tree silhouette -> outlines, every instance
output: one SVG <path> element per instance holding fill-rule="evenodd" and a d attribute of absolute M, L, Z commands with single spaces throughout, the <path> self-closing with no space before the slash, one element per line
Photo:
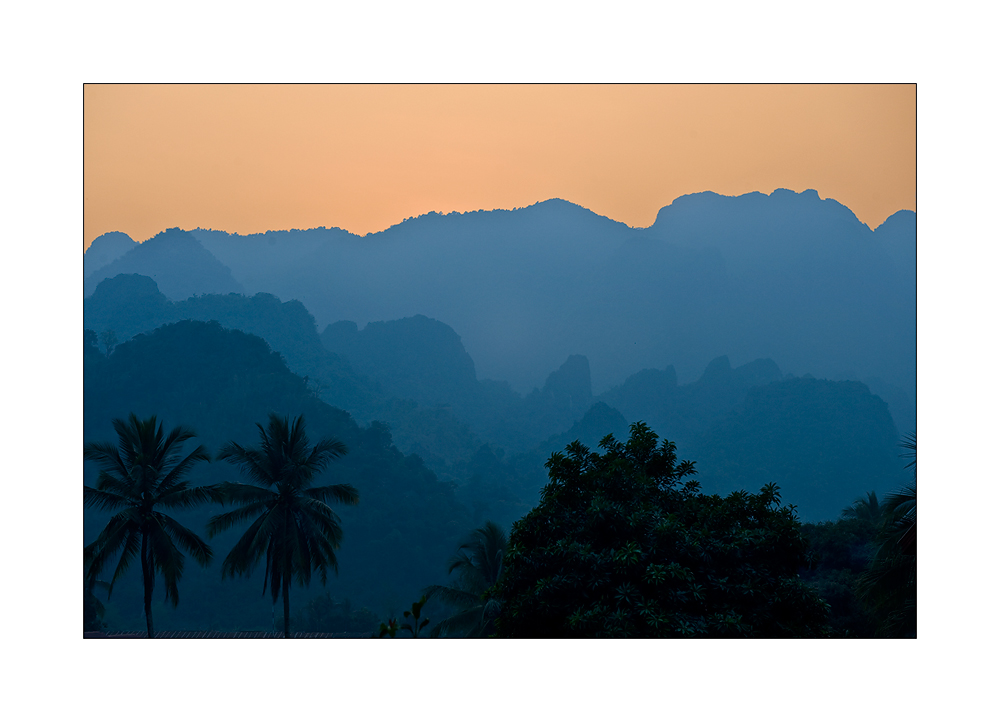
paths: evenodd
<path fill-rule="evenodd" d="M 96 540 L 84 549 L 86 588 L 92 588 L 102 570 L 113 557 L 120 555 L 114 574 L 108 586 L 109 599 L 114 586 L 138 554 L 141 563 L 144 594 L 144 606 L 148 637 L 153 638 L 151 599 L 156 573 L 162 574 L 166 589 L 166 597 L 175 607 L 179 600 L 177 585 L 183 571 L 186 551 L 201 565 L 208 565 L 213 552 L 201 538 L 157 509 L 164 508 L 189 508 L 219 498 L 214 486 L 190 487 L 183 478 L 197 462 L 210 460 L 202 445 L 181 459 L 183 443 L 196 435 L 186 427 L 177 427 L 165 436 L 154 415 L 143 421 L 130 413 L 128 420 L 114 419 L 112 424 L 118 436 L 118 445 L 100 442 L 87 443 L 84 448 L 84 458 L 96 462 L 100 470 L 95 488 L 84 485 L 84 505 L 106 511 L 117 511 Z"/>
<path fill-rule="evenodd" d="M 907 450 L 901 457 L 913 459 L 905 467 L 914 469 L 912 479 L 899 491 L 886 496 L 882 523 L 876 540 L 878 547 L 868 568 L 859 578 L 858 589 L 860 599 L 880 621 L 878 632 L 880 636 L 916 637 L 916 575 L 917 571 L 916 516 L 917 475 L 916 470 L 916 432 L 904 436 L 900 446 Z"/>
<path fill-rule="evenodd" d="M 503 529 L 492 521 L 487 521 L 483 526 L 473 531 L 465 542 L 460 545 L 456 554 L 449 560 L 448 573 L 458 572 L 457 584 L 447 586 L 433 585 L 424 590 L 428 598 L 435 597 L 461 610 L 438 624 L 431 630 L 431 637 L 454 631 L 465 631 L 469 637 L 484 636 L 492 630 L 493 620 L 499 611 L 499 602 L 495 599 L 486 599 L 487 590 L 498 581 L 507 547 L 507 536 Z"/>
<path fill-rule="evenodd" d="M 880 524 L 885 507 L 879 503 L 876 493 L 873 490 L 864 497 L 859 497 L 848 507 L 842 511 L 843 518 L 854 518 L 869 522 L 875 525 Z"/>
<path fill-rule="evenodd" d="M 675 447 L 640 422 L 632 425 L 629 439 L 623 444 L 609 435 L 599 442 L 604 454 L 593 452 L 577 441 L 551 456 L 547 464 L 550 480 L 542 491 L 539 505 L 513 525 L 500 579 L 491 592 L 503 601 L 495 626 L 499 637 L 813 637 L 828 635 L 828 606 L 797 575 L 806 560 L 807 543 L 791 507 L 781 507 L 778 486 L 767 483 L 757 495 L 738 490 L 726 497 L 700 495 L 692 461 L 678 461 Z"/>
<path fill-rule="evenodd" d="M 325 469 L 330 461 L 347 453 L 347 448 L 336 439 L 323 439 L 311 448 L 301 415 L 291 422 L 272 413 L 266 429 L 259 424 L 260 444 L 258 448 L 246 448 L 232 441 L 223 448 L 217 458 L 237 465 L 250 484 L 226 482 L 218 486 L 225 503 L 240 505 L 237 509 L 212 517 L 208 524 L 209 536 L 214 536 L 243 521 L 254 520 L 223 561 L 222 576 L 248 575 L 255 569 L 261 558 L 265 558 L 264 592 L 270 587 L 273 601 L 277 601 L 279 593 L 283 596 L 284 636 L 289 637 L 289 589 L 293 575 L 301 585 L 308 585 L 315 569 L 325 585 L 328 567 L 338 571 L 336 553 L 343 536 L 340 519 L 326 502 L 331 500 L 347 504 L 359 503 L 355 487 L 345 484 L 311 487 L 314 477 Z"/>

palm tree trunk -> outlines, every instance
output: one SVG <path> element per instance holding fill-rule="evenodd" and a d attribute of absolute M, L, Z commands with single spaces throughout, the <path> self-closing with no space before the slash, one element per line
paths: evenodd
<path fill-rule="evenodd" d="M 292 560 L 291 549 L 289 537 L 292 526 L 292 521 L 289 507 L 284 507 L 284 526 L 282 530 L 284 536 L 282 548 L 283 563 L 282 576 L 284 620 L 284 638 L 289 638 L 290 623 L 289 616 L 290 612 L 289 597 L 289 589 L 291 580 Z"/>
<path fill-rule="evenodd" d="M 147 638 L 153 638 L 154 634 L 152 621 L 151 602 L 153 585 L 152 574 L 152 566 L 148 552 L 148 539 L 145 533 L 142 537 L 141 558 L 144 592 L 144 606 L 147 628 Z"/>
<path fill-rule="evenodd" d="M 286 573 L 283 577 L 282 583 L 283 591 L 284 626 L 284 638 L 289 638 L 290 625 L 289 624 L 289 596 L 290 576 Z"/>

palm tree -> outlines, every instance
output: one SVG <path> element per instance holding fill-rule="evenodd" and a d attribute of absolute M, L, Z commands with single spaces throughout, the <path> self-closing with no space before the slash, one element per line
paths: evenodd
<path fill-rule="evenodd" d="M 153 638 L 151 602 L 155 573 L 161 574 L 165 582 L 166 598 L 176 607 L 179 600 L 177 585 L 183 571 L 186 551 L 201 565 L 208 565 L 213 552 L 202 538 L 157 509 L 189 508 L 218 498 L 213 486 L 190 487 L 183 478 L 198 461 L 210 461 L 206 450 L 201 445 L 181 459 L 181 446 L 196 435 L 189 429 L 178 426 L 165 436 L 154 415 L 144 421 L 130 413 L 128 420 L 114 419 L 112 425 L 118 436 L 118 444 L 95 442 L 84 445 L 84 459 L 96 462 L 100 470 L 95 488 L 84 485 L 84 505 L 102 510 L 116 512 L 96 540 L 84 549 L 86 569 L 85 584 L 91 589 L 108 561 L 121 553 L 108 589 L 109 598 L 115 584 L 127 570 L 138 553 L 141 565 L 144 593 L 144 605 L 148 637 Z"/>
<path fill-rule="evenodd" d="M 915 432 L 904 436 L 901 446 L 908 450 L 901 457 L 912 459 L 905 468 L 913 468 L 913 478 L 900 491 L 886 496 L 882 524 L 877 539 L 879 546 L 868 568 L 859 579 L 858 588 L 860 598 L 880 619 L 879 633 L 886 636 L 916 636 L 916 622 L 916 436 Z"/>
<path fill-rule="evenodd" d="M 872 491 L 865 497 L 858 497 L 851 505 L 842 511 L 842 517 L 847 518 L 854 518 L 872 523 L 874 525 L 878 525 L 882 517 L 884 510 L 884 506 L 879 503 L 876 493 Z"/>
<path fill-rule="evenodd" d="M 458 571 L 458 584 L 451 586 L 432 585 L 424 591 L 428 598 L 434 596 L 462 610 L 438 624 L 431 630 L 431 637 L 452 631 L 466 631 L 468 637 L 483 636 L 489 632 L 499 611 L 499 601 L 485 598 L 488 589 L 496 583 L 502 570 L 502 562 L 507 546 L 507 535 L 495 522 L 487 521 L 483 526 L 473 531 L 449 561 L 448 573 Z"/>
<path fill-rule="evenodd" d="M 252 523 L 223 561 L 222 576 L 250 575 L 263 556 L 265 561 L 264 593 L 270 583 L 273 603 L 282 593 L 284 609 L 284 637 L 289 637 L 289 589 L 293 574 L 301 585 L 308 585 L 313 570 L 318 570 L 325 585 L 328 567 L 338 571 L 336 555 L 343 534 L 339 519 L 326 502 L 332 500 L 347 504 L 358 504 L 358 493 L 354 487 L 346 484 L 312 487 L 313 478 L 324 470 L 330 461 L 347 453 L 346 447 L 335 439 L 323 439 L 310 448 L 302 416 L 290 422 L 271 413 L 267 429 L 257 424 L 260 434 L 260 448 L 246 448 L 232 441 L 223 448 L 217 457 L 238 466 L 251 484 L 225 482 L 218 487 L 226 502 L 242 505 L 237 509 L 212 517 L 208 524 L 209 535 L 214 536 L 241 522 L 253 519 Z"/>

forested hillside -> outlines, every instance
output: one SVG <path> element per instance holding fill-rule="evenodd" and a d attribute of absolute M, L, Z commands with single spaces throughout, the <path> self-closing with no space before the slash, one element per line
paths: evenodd
<path fill-rule="evenodd" d="M 350 483 L 358 489 L 362 501 L 355 507 L 336 508 L 344 523 L 344 543 L 339 554 L 340 574 L 330 581 L 330 592 L 386 613 L 410 601 L 424 585 L 443 578 L 445 560 L 472 522 L 467 510 L 456 500 L 453 487 L 438 481 L 417 456 L 402 454 L 392 443 L 390 432 L 379 423 L 360 427 L 348 414 L 317 399 L 302 378 L 290 373 L 281 358 L 259 338 L 212 323 L 180 321 L 117 346 L 106 359 L 86 337 L 84 359 L 85 441 L 115 441 L 111 419 L 155 415 L 168 426 L 186 424 L 197 431 L 197 441 L 214 453 L 231 440 L 251 445 L 258 439 L 257 423 L 266 423 L 269 413 L 305 417 L 312 438 L 333 437 L 346 444 L 350 452 L 331 466 L 328 477 L 336 483 Z M 218 562 L 204 571 L 193 564 L 186 569 L 181 590 L 182 603 L 175 609 L 159 607 L 160 628 L 271 629 L 271 603 L 260 595 L 263 567 L 253 579 L 221 581 Z M 141 585 L 136 569 L 114 592 L 112 618 L 123 628 L 141 629 Z M 236 469 L 218 462 L 199 467 L 194 478 L 200 485 L 238 479 Z M 204 507 L 177 515 L 191 528 L 203 530 L 208 518 L 222 508 Z M 91 542 L 107 516 L 89 510 L 85 516 L 85 542 Z M 297 607 L 323 591 L 315 586 L 292 592 Z M 212 541 L 222 556 L 234 542 L 237 534 L 229 532 Z M 93 483 L 95 471 L 87 465 L 84 482 Z"/>

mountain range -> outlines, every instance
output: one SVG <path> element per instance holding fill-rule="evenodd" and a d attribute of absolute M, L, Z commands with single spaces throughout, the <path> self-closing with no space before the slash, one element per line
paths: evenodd
<path fill-rule="evenodd" d="M 471 528 L 489 518 L 507 528 L 531 509 L 547 479 L 546 460 L 575 439 L 596 451 L 606 435 L 627 439 L 629 425 L 642 420 L 695 463 L 703 491 L 722 494 L 775 482 L 803 521 L 835 520 L 846 505 L 872 490 L 882 497 L 907 479 L 899 453 L 900 433 L 916 429 L 916 216 L 901 210 L 872 231 L 837 201 L 781 190 L 733 197 L 704 193 L 681 197 L 661 210 L 650 228 L 631 228 L 558 198 L 511 211 L 427 214 L 362 238 L 335 227 L 241 235 L 202 229 L 168 229 L 140 244 L 118 231 L 97 238 L 84 255 L 84 440 L 112 440 L 111 419 L 133 412 L 196 427 L 199 441 L 214 450 L 233 438 L 250 443 L 269 412 L 306 416 L 312 437 L 335 436 L 351 449 L 331 472 L 361 490 L 362 505 L 341 510 L 345 535 L 337 593 L 390 614 L 416 597 L 424 584 L 445 581 L 448 557 Z M 190 569 L 180 611 L 157 608 L 166 628 L 268 627 L 272 610 L 256 579 L 220 584 L 217 568 Z M 140 609 L 141 587 L 133 577 L 110 608 L 112 617 Z M 232 479 L 229 465 L 213 463 L 198 469 L 199 483 Z M 86 540 L 107 520 L 90 509 L 84 516 Z M 199 529 L 215 510 L 205 508 L 188 516 Z M 85 483 L 96 471 L 85 465 Z"/>
<path fill-rule="evenodd" d="M 545 482 L 545 461 L 576 438 L 593 448 L 610 432 L 623 439 L 631 422 L 643 421 L 700 464 L 707 487 L 721 493 L 740 487 L 753 489 L 777 479 L 805 519 L 835 518 L 847 501 L 867 491 L 887 492 L 898 475 L 898 429 L 887 403 L 857 381 L 829 381 L 783 373 L 773 360 L 761 359 L 733 368 L 726 355 L 711 361 L 697 381 L 679 385 L 674 368 L 640 370 L 599 396 L 593 393 L 589 359 L 573 354 L 529 394 L 521 395 L 503 383 L 476 379 L 475 364 L 455 331 L 442 322 L 422 316 L 370 324 L 362 331 L 349 321 L 330 325 L 321 336 L 304 305 L 261 293 L 254 296 L 209 294 L 170 302 L 148 277 L 122 274 L 101 282 L 84 304 L 84 324 L 96 345 L 99 336 L 140 339 L 178 322 L 209 322 L 256 336 L 283 361 L 315 398 L 349 412 L 358 423 L 383 423 L 401 452 L 418 456 L 442 480 L 454 486 L 462 502 L 508 524 L 525 513 Z M 223 355 L 198 351 L 200 341 L 172 333 L 186 364 L 210 366 L 222 381 L 243 376 L 243 370 L 222 368 Z M 135 404 L 171 370 L 144 367 L 140 384 L 132 394 Z M 131 345 L 103 341 L 105 354 L 114 361 Z M 177 386 L 173 396 L 204 398 L 209 391 Z M 90 394 L 87 405 L 88 419 L 99 396 Z"/>
<path fill-rule="evenodd" d="M 170 299 L 179 300 L 198 293 L 261 292 L 301 301 L 321 328 L 345 319 L 359 326 L 421 315 L 442 321 L 455 330 L 478 365 L 479 378 L 503 380 L 522 394 L 542 384 L 548 371 L 575 353 L 589 358 L 596 389 L 607 390 L 638 369 L 674 366 L 681 381 L 694 380 L 710 360 L 726 354 L 738 365 L 759 358 L 777 358 L 788 372 L 840 379 L 875 380 L 899 389 L 915 404 L 916 354 L 916 215 L 908 210 L 895 213 L 873 232 L 842 204 L 812 192 L 777 191 L 728 197 L 709 192 L 680 197 L 661 210 L 649 228 L 632 228 L 557 198 L 519 209 L 424 215 L 362 237 L 334 227 L 244 235 L 215 230 L 168 231 L 124 251 L 120 257 L 91 271 L 85 280 L 85 296 L 102 280 L 124 272 L 151 276 Z M 92 253 L 109 252 L 109 244 L 95 242 L 84 257 Z"/>

